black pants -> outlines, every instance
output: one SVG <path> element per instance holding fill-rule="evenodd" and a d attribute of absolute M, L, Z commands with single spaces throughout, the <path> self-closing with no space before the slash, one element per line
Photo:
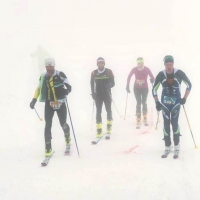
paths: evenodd
<path fill-rule="evenodd" d="M 134 87 L 134 92 L 137 103 L 136 108 L 136 115 L 139 117 L 141 117 L 141 103 L 143 106 L 142 110 L 143 114 L 146 114 L 147 112 L 147 102 L 148 88 L 142 88 L 142 89 Z"/>
<path fill-rule="evenodd" d="M 45 142 L 48 143 L 51 141 L 52 137 L 51 129 L 52 125 L 52 121 L 54 114 L 55 110 L 56 111 L 58 116 L 61 127 L 63 128 L 63 126 L 66 122 L 67 114 L 66 106 L 65 103 L 62 104 L 60 109 L 56 110 L 53 109 L 50 105 L 49 101 L 45 102 L 45 123 L 46 121 L 45 127 L 45 131 L 44 135 L 45 139 Z"/>
<path fill-rule="evenodd" d="M 102 95 L 97 95 L 96 98 L 95 102 L 96 104 L 96 123 L 102 123 L 102 116 L 101 118 L 102 108 L 103 102 L 104 102 L 107 114 L 107 120 L 112 120 L 111 102 L 111 98 L 109 94 L 107 93 L 106 93 Z"/>
<path fill-rule="evenodd" d="M 164 124 L 164 130 L 163 128 L 164 136 L 165 146 L 169 146 L 171 145 L 170 130 L 170 123 L 172 126 L 173 135 L 174 145 L 177 146 L 179 144 L 180 130 L 178 123 L 178 121 L 180 110 L 180 104 L 176 104 L 172 110 L 171 110 L 165 105 L 162 109 Z"/>

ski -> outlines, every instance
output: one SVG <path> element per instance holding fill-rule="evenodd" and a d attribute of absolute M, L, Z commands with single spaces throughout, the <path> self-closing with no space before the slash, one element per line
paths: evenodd
<path fill-rule="evenodd" d="M 140 129 L 140 124 L 137 124 L 136 127 L 136 129 Z"/>
<path fill-rule="evenodd" d="M 49 162 L 50 158 L 51 158 L 54 153 L 54 150 L 51 155 L 51 156 L 45 157 L 45 158 L 41 164 L 43 166 L 47 166 Z"/>
<path fill-rule="evenodd" d="M 105 137 L 106 140 L 110 140 L 110 134 L 107 134 Z"/>
<path fill-rule="evenodd" d="M 144 126 L 148 126 L 149 124 L 146 122 L 144 122 Z"/>
<path fill-rule="evenodd" d="M 164 153 L 161 157 L 162 158 L 167 158 L 167 157 L 171 151 L 171 149 L 174 147 L 172 146 L 168 147 L 165 148 L 167 148 Z"/>
<path fill-rule="evenodd" d="M 93 145 L 98 144 L 99 141 L 103 138 L 105 134 L 103 135 L 101 136 L 103 137 L 97 138 L 96 138 L 91 142 Z"/>
<path fill-rule="evenodd" d="M 91 142 L 91 143 L 95 145 L 95 144 L 99 144 L 97 143 L 103 138 L 101 137 L 99 138 L 97 138 Z"/>
<path fill-rule="evenodd" d="M 176 159 L 178 158 L 178 155 L 174 155 L 173 158 Z"/>
<path fill-rule="evenodd" d="M 68 145 L 66 146 L 65 155 L 70 155 L 70 145 Z"/>
<path fill-rule="evenodd" d="M 161 156 L 163 158 L 167 158 L 168 154 L 169 156 L 170 151 L 166 152 Z"/>

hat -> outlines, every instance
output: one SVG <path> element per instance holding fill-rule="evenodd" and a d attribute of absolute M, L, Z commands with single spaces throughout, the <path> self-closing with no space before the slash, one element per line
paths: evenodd
<path fill-rule="evenodd" d="M 166 56 L 165 56 L 163 60 L 164 62 L 164 64 L 168 62 L 170 62 L 174 63 L 174 59 L 173 56 L 169 55 L 168 55 Z"/>
<path fill-rule="evenodd" d="M 137 60 L 137 64 L 145 62 L 144 61 L 144 59 L 142 57 L 138 57 Z"/>
<path fill-rule="evenodd" d="M 100 57 L 97 59 L 97 63 L 103 61 L 105 64 L 105 62 L 104 58 Z"/>
<path fill-rule="evenodd" d="M 45 66 L 51 66 L 55 67 L 55 60 L 52 58 L 46 58 L 45 61 Z"/>

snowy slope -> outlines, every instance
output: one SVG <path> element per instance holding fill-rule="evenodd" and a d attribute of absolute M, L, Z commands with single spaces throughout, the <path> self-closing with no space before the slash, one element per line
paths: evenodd
<path fill-rule="evenodd" d="M 177 198 L 185 200 L 190 199 L 195 200 L 199 199 L 200 195 L 199 187 L 200 183 L 199 160 L 199 150 L 195 149 L 186 119 L 182 110 L 181 112 L 180 123 L 182 136 L 181 143 L 180 159 L 174 161 L 171 153 L 167 159 L 161 159 L 160 157 L 164 149 L 164 143 L 162 140 L 162 117 L 158 126 L 158 130 L 155 130 L 155 126 L 157 114 L 155 109 L 153 100 L 150 93 L 148 98 L 149 108 L 149 127 L 142 127 L 140 131 L 135 129 L 135 118 L 134 114 L 135 104 L 133 93 L 129 94 L 126 120 L 120 117 L 113 105 L 114 122 L 113 123 L 113 132 L 110 142 L 103 139 L 95 146 L 90 144 L 95 135 L 95 123 L 92 127 L 92 102 L 89 89 L 89 82 L 82 84 L 85 78 L 89 76 L 91 70 L 87 70 L 88 74 L 79 79 L 75 73 L 72 75 L 68 73 L 72 80 L 73 92 L 69 95 L 68 100 L 77 139 L 80 155 L 80 159 L 77 154 L 74 140 L 72 140 L 72 153 L 69 157 L 64 155 L 64 138 L 56 115 L 54 116 L 52 145 L 55 152 L 49 164 L 46 168 L 42 168 L 40 165 L 44 155 L 44 145 L 43 136 L 44 122 L 39 121 L 37 116 L 33 110 L 29 109 L 29 104 L 38 81 L 32 82 L 25 77 L 26 84 L 25 97 L 20 92 L 20 88 L 8 92 L 4 94 L 15 102 L 8 102 L 1 100 L 1 109 L 3 118 L 3 122 L 1 126 L 2 138 L 0 141 L 1 157 L 1 170 L 0 195 L 1 199 L 98 199 L 134 199 L 149 200 L 153 199 L 172 200 Z M 113 90 L 113 99 L 120 112 L 120 116 L 124 115 L 126 91 L 117 89 L 125 85 L 124 80 L 117 77 L 119 72 L 113 69 L 116 75 L 116 86 Z M 200 138 L 198 134 L 197 121 L 188 109 L 188 114 L 193 128 L 195 140 L 198 144 Z M 41 103 L 36 103 L 36 109 L 42 118 L 44 105 Z M 185 107 L 195 109 L 192 105 L 195 101 L 192 97 L 192 92 Z M 28 76 L 38 80 L 38 74 Z M 105 112 L 103 112 L 105 128 Z M 82 91 L 79 99 L 80 93 L 75 91 Z M 121 91 L 119 96 L 117 91 Z"/>

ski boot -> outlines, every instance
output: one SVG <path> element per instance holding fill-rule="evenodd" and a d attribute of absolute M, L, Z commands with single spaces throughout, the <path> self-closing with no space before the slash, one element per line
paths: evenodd
<path fill-rule="evenodd" d="M 66 122 L 63 126 L 63 129 L 65 137 L 66 147 L 65 154 L 69 154 L 70 152 L 71 139 L 70 134 L 70 129 L 68 124 Z"/>
<path fill-rule="evenodd" d="M 143 121 L 145 126 L 148 126 L 147 119 L 147 114 L 143 114 Z"/>
<path fill-rule="evenodd" d="M 110 139 L 110 136 L 112 128 L 112 120 L 107 120 L 107 128 L 106 137 L 104 138 L 109 139 Z"/>
<path fill-rule="evenodd" d="M 52 149 L 46 149 L 45 152 L 45 157 L 50 157 L 51 156 L 53 152 Z"/>
<path fill-rule="evenodd" d="M 141 122 L 141 118 L 137 118 L 136 121 L 136 129 L 140 129 Z"/>
<path fill-rule="evenodd" d="M 102 136 L 102 123 L 96 123 L 97 133 L 96 134 L 96 138 L 101 138 Z"/>
<path fill-rule="evenodd" d="M 166 158 L 170 152 L 173 146 L 169 145 L 171 146 L 167 146 L 165 147 L 165 151 L 164 154 L 160 157 L 165 158 Z"/>
<path fill-rule="evenodd" d="M 49 141 L 50 140 L 45 140 L 45 157 L 50 157 L 52 154 L 53 153 L 51 145 L 51 140 Z"/>
<path fill-rule="evenodd" d="M 178 158 L 179 153 L 180 145 L 176 145 L 178 146 L 174 146 L 174 154 L 173 158 L 176 159 Z"/>

